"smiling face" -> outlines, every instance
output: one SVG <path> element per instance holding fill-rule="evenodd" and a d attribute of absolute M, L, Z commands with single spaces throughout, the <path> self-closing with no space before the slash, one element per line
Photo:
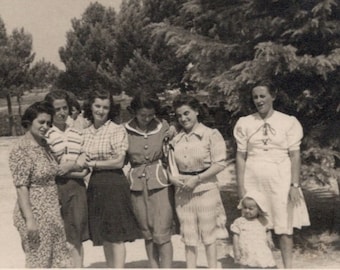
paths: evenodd
<path fill-rule="evenodd" d="M 257 218 L 260 212 L 258 207 L 256 203 L 253 199 L 249 198 L 244 198 L 242 202 L 242 216 L 249 220 L 251 220 Z"/>
<path fill-rule="evenodd" d="M 176 116 L 178 120 L 179 123 L 187 133 L 192 131 L 198 124 L 198 112 L 189 106 L 187 105 L 182 105 L 176 109 Z"/>
<path fill-rule="evenodd" d="M 147 128 L 147 127 L 155 117 L 155 109 L 144 108 L 140 108 L 142 109 L 137 110 L 136 115 L 137 122 L 139 127 L 142 128 Z"/>
<path fill-rule="evenodd" d="M 95 99 L 91 107 L 93 117 L 95 125 L 101 125 L 105 123 L 108 119 L 108 115 L 110 110 L 110 101 L 109 99 L 105 99 L 95 98 Z"/>
<path fill-rule="evenodd" d="M 264 118 L 269 115 L 273 112 L 273 103 L 275 99 L 270 93 L 268 88 L 265 86 L 256 86 L 252 91 L 252 98 L 258 112 L 262 118 Z"/>
<path fill-rule="evenodd" d="M 46 113 L 39 113 L 35 119 L 33 120 L 31 125 L 29 129 L 29 131 L 32 135 L 37 141 L 40 141 L 45 138 L 45 136 L 46 132 L 50 129 L 52 122 L 52 116 Z"/>
<path fill-rule="evenodd" d="M 69 110 L 67 102 L 65 99 L 57 99 L 53 101 L 53 106 L 55 110 L 55 116 L 54 114 L 53 124 L 58 125 L 56 126 L 65 125 L 67 118 L 69 114 Z"/>

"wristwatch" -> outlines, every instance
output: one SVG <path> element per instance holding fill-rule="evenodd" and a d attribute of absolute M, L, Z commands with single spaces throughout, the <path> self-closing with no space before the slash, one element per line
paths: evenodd
<path fill-rule="evenodd" d="M 296 183 L 291 183 L 291 187 L 299 188 L 300 186 L 300 184 Z"/>

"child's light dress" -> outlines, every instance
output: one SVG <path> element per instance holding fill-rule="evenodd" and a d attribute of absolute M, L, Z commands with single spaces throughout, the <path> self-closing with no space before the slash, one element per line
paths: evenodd
<path fill-rule="evenodd" d="M 248 220 L 243 217 L 239 217 L 241 218 L 237 218 L 231 226 L 231 231 L 235 234 L 239 234 L 239 246 L 241 255 L 240 260 L 236 262 L 244 266 L 255 267 L 268 268 L 276 266 L 272 252 L 268 244 L 267 239 L 267 226 L 261 222 L 258 218 L 252 220 Z"/>

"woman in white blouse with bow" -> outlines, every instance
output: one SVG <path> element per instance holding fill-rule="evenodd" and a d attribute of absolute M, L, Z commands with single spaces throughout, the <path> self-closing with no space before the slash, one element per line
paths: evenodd
<path fill-rule="evenodd" d="M 236 124 L 234 130 L 234 136 L 237 142 L 236 166 L 239 196 L 242 198 L 246 192 L 256 190 L 264 194 L 269 204 L 269 217 L 273 225 L 274 232 L 279 235 L 279 243 L 284 265 L 287 269 L 292 267 L 293 232 L 293 228 L 299 228 L 310 225 L 308 213 L 300 186 L 299 178 L 300 174 L 300 143 L 303 136 L 303 131 L 301 125 L 295 117 L 274 110 L 273 103 L 276 97 L 276 93 L 269 83 L 262 83 L 252 89 L 252 98 L 257 110 L 256 113 L 240 118 Z"/>

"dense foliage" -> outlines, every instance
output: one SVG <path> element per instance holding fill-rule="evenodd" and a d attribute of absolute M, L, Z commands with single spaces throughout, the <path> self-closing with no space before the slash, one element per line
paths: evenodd
<path fill-rule="evenodd" d="M 87 92 L 95 88 L 105 88 L 117 94 L 123 91 L 131 95 L 137 91 L 146 89 L 157 92 L 161 92 L 170 87 L 180 84 L 187 63 L 186 59 L 176 57 L 175 50 L 166 45 L 163 38 L 154 39 L 151 34 L 150 23 L 161 21 L 168 16 L 174 16 L 175 6 L 178 1 L 123 0 L 120 10 L 117 16 L 113 9 L 107 8 L 98 3 L 90 4 L 80 19 L 72 19 L 72 28 L 67 35 L 67 44 L 59 50 L 61 61 L 65 64 L 66 70 L 60 75 L 59 86 L 71 91 L 79 96 L 85 96 Z"/>
<path fill-rule="evenodd" d="M 37 62 L 32 66 L 35 55 L 32 51 L 32 45 L 33 39 L 32 35 L 26 32 L 23 28 L 19 29 L 14 29 L 10 35 L 7 35 L 5 24 L 0 17 L 0 98 L 5 98 L 7 102 L 8 114 L 9 134 L 16 135 L 16 131 L 14 120 L 14 116 L 12 102 L 12 97 L 16 97 L 16 102 L 19 106 L 18 107 L 19 115 L 21 115 L 21 98 L 24 92 L 35 87 L 48 87 L 55 82 L 59 74 L 58 68 L 54 65 L 43 60 Z M 0 125 L 4 125 L 3 120 Z"/>
<path fill-rule="evenodd" d="M 25 84 L 27 83 L 27 77 L 30 65 L 34 59 L 34 55 L 32 52 L 32 36 L 29 34 L 24 32 L 24 29 L 14 29 L 11 35 L 8 36 L 6 30 L 4 22 L 0 19 L 0 98 L 6 98 L 9 118 L 9 124 L 11 129 L 11 133 L 15 136 L 14 122 L 11 97 L 16 96 L 20 101 L 20 97 L 23 93 Z"/>
<path fill-rule="evenodd" d="M 130 95 L 138 91 L 152 91 L 159 92 L 185 85 L 198 90 L 206 90 L 213 96 L 222 96 L 231 115 L 228 123 L 231 127 L 240 116 L 254 111 L 250 98 L 250 89 L 258 82 L 264 79 L 271 81 L 278 88 L 279 94 L 274 108 L 297 116 L 304 127 L 305 135 L 303 143 L 303 163 L 302 178 L 323 185 L 328 183 L 330 178 L 340 179 L 338 169 L 340 144 L 339 139 L 340 83 L 340 7 L 335 0 L 154 0 L 123 0 L 120 10 L 116 16 L 114 11 L 106 8 L 97 3 L 90 5 L 80 20 L 74 19 L 72 23 L 72 30 L 68 33 L 66 46 L 60 50 L 61 59 L 65 63 L 66 71 L 61 77 L 64 87 L 78 94 L 98 86 L 110 89 L 117 93 L 124 91 Z"/>
<path fill-rule="evenodd" d="M 254 111 L 250 99 L 250 89 L 258 82 L 264 79 L 269 80 L 276 86 L 280 93 L 276 103 L 276 109 L 296 115 L 304 126 L 305 136 L 303 144 L 303 167 L 302 176 L 304 180 L 315 181 L 320 184 L 327 184 L 330 178 L 339 178 L 339 171 L 335 169 L 339 166 L 340 134 L 339 124 L 340 96 L 339 86 L 340 70 L 340 8 L 335 0 L 308 0 L 304 1 L 260 0 L 227 1 L 213 0 L 188 0 L 182 5 L 179 16 L 171 23 L 164 21 L 154 26 L 153 36 L 164 36 L 168 45 L 175 46 L 177 57 L 188 57 L 192 64 L 189 79 L 201 88 L 224 93 L 228 108 L 234 115 L 233 122 L 241 115 Z"/>
<path fill-rule="evenodd" d="M 66 71 L 61 73 L 58 83 L 59 87 L 66 89 L 80 96 L 84 96 L 91 89 L 104 86 L 107 88 L 116 89 L 117 80 L 115 72 L 116 68 L 111 60 L 117 57 L 115 39 L 115 28 L 116 14 L 114 10 L 110 8 L 108 9 L 98 3 L 92 3 L 85 11 L 81 19 L 72 19 L 72 29 L 67 34 L 67 44 L 59 50 L 60 57 L 66 68 Z"/>
<path fill-rule="evenodd" d="M 46 62 L 45 59 L 42 59 L 33 64 L 29 71 L 28 77 L 28 82 L 30 87 L 43 88 L 49 88 L 50 86 L 55 84 L 60 75 L 60 71 L 57 66 L 49 62 Z"/>

